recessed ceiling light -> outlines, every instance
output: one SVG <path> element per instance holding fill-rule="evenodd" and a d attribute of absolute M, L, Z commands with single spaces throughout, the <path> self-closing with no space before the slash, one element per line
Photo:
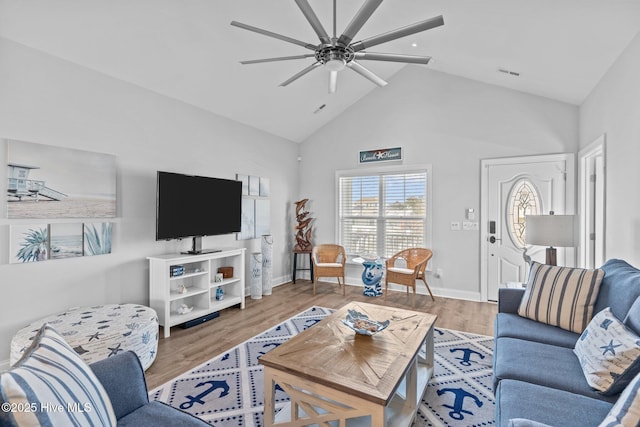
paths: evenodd
<path fill-rule="evenodd" d="M 414 42 L 414 43 L 411 44 L 411 46 L 415 48 L 416 46 L 417 48 L 418 44 Z"/>

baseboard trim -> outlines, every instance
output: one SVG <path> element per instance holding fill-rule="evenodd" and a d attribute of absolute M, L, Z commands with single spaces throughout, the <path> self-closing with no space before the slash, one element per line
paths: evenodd
<path fill-rule="evenodd" d="M 482 301 L 480 292 L 465 291 L 447 288 L 441 288 L 430 286 L 431 290 L 435 297 L 439 296 L 441 297 L 479 302 Z M 361 276 L 347 276 L 346 281 L 347 285 L 354 286 L 363 287 Z M 426 288 L 418 282 L 416 293 L 422 295 L 428 295 Z M 394 291 L 400 291 L 405 292 L 406 288 L 399 285 L 390 284 L 389 290 Z M 310 276 L 308 272 L 304 272 L 296 279 L 306 280 L 310 280 Z M 336 278 L 327 278 L 323 277 L 322 281 L 337 283 Z M 281 284 L 288 283 L 288 281 L 280 283 Z M 381 284 L 384 288 L 384 283 Z"/>

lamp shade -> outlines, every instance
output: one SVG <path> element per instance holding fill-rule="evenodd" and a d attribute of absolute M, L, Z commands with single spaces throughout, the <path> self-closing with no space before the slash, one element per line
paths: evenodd
<path fill-rule="evenodd" d="M 557 247 L 576 247 L 578 234 L 576 228 L 578 222 L 576 215 L 527 215 L 525 219 L 526 228 L 525 229 L 525 240 L 526 244 L 533 245 Z"/>

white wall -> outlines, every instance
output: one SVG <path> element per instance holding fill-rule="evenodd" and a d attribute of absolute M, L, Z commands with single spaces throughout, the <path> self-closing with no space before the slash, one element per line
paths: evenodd
<path fill-rule="evenodd" d="M 449 231 L 450 221 L 463 221 L 466 207 L 480 212 L 480 159 L 488 158 L 566 152 L 576 152 L 578 143 L 578 108 L 571 105 L 437 72 L 418 66 L 407 66 L 397 73 L 387 86 L 373 92 L 304 142 L 301 148 L 301 195 L 311 200 L 309 206 L 315 218 L 315 242 L 333 242 L 337 238 L 334 223 L 336 205 L 334 175 L 336 170 L 360 168 L 365 171 L 368 166 L 357 166 L 358 150 L 403 146 L 404 165 L 432 164 L 433 168 L 433 256 L 432 269 L 443 268 L 443 279 L 429 278 L 430 284 L 442 295 L 474 299 L 480 299 L 480 240 L 478 231 Z M 354 266 L 348 274 L 357 279 L 360 269 Z"/>
<path fill-rule="evenodd" d="M 586 146 L 601 135 L 606 134 L 606 241 L 605 258 L 622 258 L 640 268 L 640 198 L 636 187 L 640 181 L 640 169 L 638 165 L 640 158 L 640 33 L 635 38 L 606 74 L 580 108 L 580 147 Z"/>
<path fill-rule="evenodd" d="M 4 206 L 6 183 L 1 185 L 0 245 L 0 366 L 9 356 L 9 342 L 14 333 L 31 321 L 73 306 L 127 302 L 148 304 L 148 267 L 145 257 L 166 253 L 176 253 L 189 247 L 190 241 L 155 242 L 155 182 L 157 169 L 234 179 L 237 172 L 270 178 L 272 233 L 274 237 L 274 283 L 289 281 L 290 250 L 293 204 L 298 194 L 298 145 L 157 94 L 58 59 L 7 40 L 0 38 L 0 139 L 6 138 L 112 154 L 118 157 L 118 217 L 114 221 L 113 253 L 109 255 L 23 264 L 8 264 L 9 228 L 13 223 L 31 223 L 26 220 L 7 220 Z M 234 236 L 206 237 L 202 247 L 247 247 L 249 251 L 259 250 L 259 241 L 236 241 Z M 6 148 L 0 145 L 0 164 L 6 164 Z"/>

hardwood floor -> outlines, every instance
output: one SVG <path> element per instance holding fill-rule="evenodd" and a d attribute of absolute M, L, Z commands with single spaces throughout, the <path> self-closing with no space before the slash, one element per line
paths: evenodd
<path fill-rule="evenodd" d="M 273 326 L 314 305 L 336 309 L 351 301 L 359 301 L 427 312 L 438 315 L 436 327 L 452 329 L 493 336 L 493 324 L 497 309 L 497 304 L 459 300 L 437 297 L 434 303 L 429 296 L 416 294 L 416 308 L 411 308 L 411 299 L 403 292 L 389 292 L 386 303 L 382 297 L 374 298 L 362 295 L 362 287 L 348 285 L 344 297 L 336 284 L 318 282 L 317 293 L 313 297 L 311 281 L 298 279 L 295 285 L 290 283 L 274 287 L 272 296 L 265 296 L 260 300 L 253 300 L 247 297 L 245 310 L 234 308 L 223 310 L 216 319 L 188 329 L 177 327 L 172 328 L 170 338 L 163 339 L 161 330 L 156 360 L 146 372 L 147 385 L 150 390 L 210 359 Z"/>

